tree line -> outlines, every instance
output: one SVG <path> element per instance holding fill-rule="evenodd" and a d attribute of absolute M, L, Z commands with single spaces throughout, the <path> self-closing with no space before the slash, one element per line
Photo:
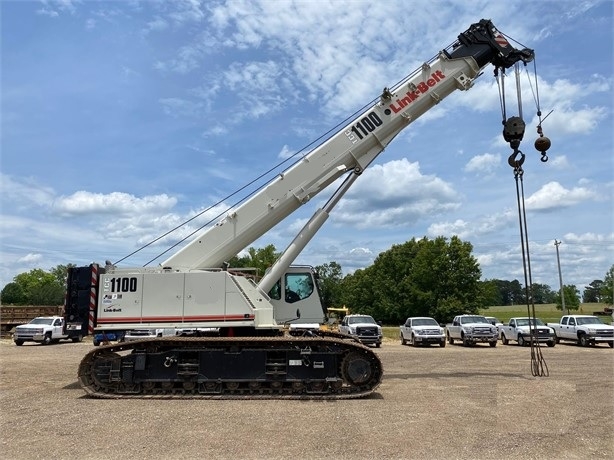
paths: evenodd
<path fill-rule="evenodd" d="M 386 324 L 398 324 L 410 316 L 430 316 L 441 322 L 448 321 L 457 314 L 476 313 L 481 309 L 496 305 L 545 304 L 555 303 L 560 310 L 563 302 L 559 291 L 553 291 L 547 284 L 533 283 L 529 290 L 517 280 L 505 280 L 495 279 L 481 280 L 481 271 L 471 244 L 455 236 L 448 239 L 444 237 L 415 239 L 396 245 L 378 255 L 372 265 L 344 276 L 341 265 L 334 261 L 315 267 L 319 277 L 319 288 L 324 308 L 346 306 L 353 312 L 369 314 Z M 59 265 L 47 271 L 36 269 L 18 275 L 1 290 L 0 300 L 3 304 L 26 305 L 61 305 L 64 300 L 66 270 L 72 265 Z M 235 257 L 228 261 L 229 268 L 250 268 L 261 277 L 280 255 L 273 244 L 262 248 L 249 248 L 244 255 Z M 602 280 L 595 280 L 584 288 L 582 302 L 601 302 L 612 305 L 614 290 L 614 264 Z M 565 309 L 576 310 L 580 307 L 580 290 L 574 285 L 564 285 Z"/>
<path fill-rule="evenodd" d="M 5 285 L 0 293 L 0 302 L 4 305 L 21 305 L 54 306 L 64 304 L 67 272 L 68 267 L 74 265 L 59 265 L 47 271 L 42 269 L 38 268 L 19 274 L 13 278 L 13 281 Z"/>

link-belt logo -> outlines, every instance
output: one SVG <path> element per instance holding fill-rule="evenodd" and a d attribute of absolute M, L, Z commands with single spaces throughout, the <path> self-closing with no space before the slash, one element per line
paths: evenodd
<path fill-rule="evenodd" d="M 445 76 L 440 69 L 431 74 L 431 78 L 427 79 L 426 82 L 421 82 L 417 85 L 415 85 L 415 89 L 406 92 L 405 96 L 399 99 L 396 99 L 395 103 L 390 104 L 390 109 L 395 113 L 399 113 L 404 108 L 417 99 L 420 95 L 426 93 L 445 77 Z"/>

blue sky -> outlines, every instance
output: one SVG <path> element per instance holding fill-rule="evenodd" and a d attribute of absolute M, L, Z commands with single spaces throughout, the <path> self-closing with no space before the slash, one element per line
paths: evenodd
<path fill-rule="evenodd" d="M 523 113 L 528 127 L 521 148 L 526 155 L 524 181 L 533 281 L 559 288 L 555 241 L 559 240 L 563 282 L 582 288 L 596 278 L 601 280 L 614 261 L 613 190 L 613 3 L 609 1 L 412 2 L 411 11 L 404 1 L 107 1 L 2 1 L 1 162 L 0 287 L 21 272 L 63 264 L 116 261 L 222 199 L 313 141 L 454 41 L 472 23 L 487 17 L 507 35 L 536 51 L 539 95 L 543 114 L 553 111 L 542 126 L 552 143 L 547 164 L 533 147 L 537 110 L 527 81 L 523 80 Z M 457 91 L 402 132 L 356 183 L 296 262 L 317 265 L 335 260 L 346 273 L 368 265 L 379 253 L 413 238 L 457 235 L 473 244 L 484 278 L 517 279 L 524 284 L 514 178 L 506 159 L 511 152 L 501 135 L 501 109 L 491 66 L 468 92 Z M 324 192 L 252 245 L 258 248 L 272 243 L 281 251 L 329 193 Z M 223 209 L 218 206 L 174 235 L 122 262 L 121 266 L 141 266 Z M 515 81 L 507 79 L 508 94 Z"/>

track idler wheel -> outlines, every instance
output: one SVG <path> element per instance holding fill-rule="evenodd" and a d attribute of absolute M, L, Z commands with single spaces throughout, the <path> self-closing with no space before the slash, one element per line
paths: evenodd
<path fill-rule="evenodd" d="M 342 363 L 342 374 L 345 381 L 354 386 L 360 386 L 365 384 L 374 378 L 374 372 L 373 367 L 368 357 L 356 352 L 350 352 L 344 359 Z"/>

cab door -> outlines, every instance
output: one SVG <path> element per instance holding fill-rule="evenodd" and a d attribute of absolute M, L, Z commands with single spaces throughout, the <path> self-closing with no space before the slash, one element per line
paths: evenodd
<path fill-rule="evenodd" d="M 54 339 L 62 337 L 63 329 L 63 322 L 62 318 L 56 318 L 53 323 L 52 326 L 53 330 L 52 331 L 52 338 Z"/>

